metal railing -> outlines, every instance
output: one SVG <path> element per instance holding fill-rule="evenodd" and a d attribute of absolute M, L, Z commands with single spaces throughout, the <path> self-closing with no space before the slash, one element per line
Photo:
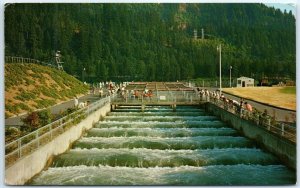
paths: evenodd
<path fill-rule="evenodd" d="M 72 126 L 79 123 L 82 119 L 98 109 L 102 107 L 106 104 L 111 102 L 111 97 L 110 96 L 103 98 L 98 101 L 91 104 L 74 112 L 55 121 L 32 132 L 16 140 L 5 145 L 5 164 L 6 168 L 7 168 L 23 157 L 35 151 L 40 147 L 50 142 L 55 138 L 67 130 Z"/>
<path fill-rule="evenodd" d="M 29 58 L 17 57 L 9 56 L 5 56 L 5 63 L 23 63 L 21 64 L 28 63 L 38 64 L 40 65 L 49 66 L 55 68 L 57 68 L 57 66 L 53 65 L 54 64 L 44 62 L 39 60 Z"/>
<path fill-rule="evenodd" d="M 234 105 L 224 101 L 213 98 L 208 101 L 223 109 L 241 118 L 246 120 L 251 121 L 257 125 L 285 139 L 287 139 L 295 143 L 296 143 L 296 127 L 283 122 L 279 122 L 274 120 L 271 116 L 262 113 L 258 111 L 255 111 L 251 112 L 243 108 L 238 108 Z M 204 98 L 204 100 L 208 100 L 206 99 Z"/>
<path fill-rule="evenodd" d="M 283 122 L 279 122 L 274 120 L 273 121 L 271 116 L 260 113 L 258 111 L 254 112 L 250 112 L 245 109 L 238 110 L 236 106 L 210 96 L 209 97 L 205 96 L 201 96 L 195 92 L 191 91 L 167 91 L 163 92 L 159 91 L 156 91 L 154 96 L 150 98 L 148 97 L 143 97 L 143 95 L 140 95 L 137 97 L 131 94 L 127 94 L 123 95 L 119 94 L 112 102 L 114 103 L 137 104 L 147 104 L 151 105 L 168 103 L 179 104 L 198 104 L 202 102 L 209 102 L 214 104 L 221 108 L 226 110 L 231 113 L 236 115 L 243 119 L 248 120 L 277 135 L 296 143 L 296 127 Z M 165 96 L 162 99 L 161 96 Z"/>
<path fill-rule="evenodd" d="M 127 93 L 123 94 L 119 93 L 117 95 L 112 101 L 114 103 L 136 104 L 162 104 L 166 103 L 167 104 L 171 103 L 178 104 L 199 104 L 200 101 L 198 96 L 196 92 L 192 91 L 154 91 L 152 97 L 146 96 L 141 93 L 137 96 L 132 93 Z"/>

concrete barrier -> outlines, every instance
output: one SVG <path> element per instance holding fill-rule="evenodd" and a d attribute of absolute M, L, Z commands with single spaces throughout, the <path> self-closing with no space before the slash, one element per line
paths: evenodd
<path fill-rule="evenodd" d="M 275 155 L 287 166 L 295 170 L 296 168 L 296 144 L 284 138 L 283 138 L 276 134 L 271 132 L 260 126 L 250 121 L 243 119 L 238 116 L 227 111 L 211 103 L 206 103 L 205 106 L 206 111 L 221 118 L 221 120 L 227 123 L 246 137 L 250 139 L 255 141 L 260 147 L 267 150 Z"/>
<path fill-rule="evenodd" d="M 88 129 L 92 128 L 93 124 L 99 121 L 100 118 L 105 116 L 110 110 L 110 105 L 109 103 L 104 106 L 96 111 L 90 114 L 87 118 L 83 120 L 77 125 L 72 127 L 68 130 L 62 134 L 55 138 L 47 144 L 41 147 L 36 151 L 27 156 L 26 156 L 18 161 L 12 166 L 5 170 L 5 183 L 8 185 L 23 185 L 29 180 L 43 170 L 47 166 L 47 162 L 52 159 L 56 155 L 58 155 L 67 151 L 72 143 L 81 137 L 83 132 Z"/>

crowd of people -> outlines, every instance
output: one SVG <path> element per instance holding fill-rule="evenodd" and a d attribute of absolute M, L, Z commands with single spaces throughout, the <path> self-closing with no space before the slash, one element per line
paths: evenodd
<path fill-rule="evenodd" d="M 211 91 L 207 89 L 203 89 L 197 88 L 197 91 L 201 101 L 205 101 L 214 103 L 228 111 L 229 111 L 238 115 L 242 118 L 249 120 L 255 120 L 257 124 L 270 124 L 271 118 L 268 114 L 267 110 L 264 110 L 264 112 L 259 111 L 259 110 L 254 107 L 248 102 L 242 98 L 241 97 L 239 103 L 238 101 L 224 96 L 225 95 L 218 90 L 212 91 Z"/>
<path fill-rule="evenodd" d="M 153 91 L 146 88 L 145 89 L 144 91 L 134 90 L 127 90 L 126 87 L 129 84 L 126 82 L 118 84 L 115 83 L 110 81 L 111 82 L 104 83 L 100 83 L 99 94 L 101 98 L 104 94 L 104 90 L 107 90 L 109 96 L 110 95 L 117 94 L 121 97 L 119 98 L 128 99 L 133 99 L 150 98 L 150 100 L 153 96 Z"/>

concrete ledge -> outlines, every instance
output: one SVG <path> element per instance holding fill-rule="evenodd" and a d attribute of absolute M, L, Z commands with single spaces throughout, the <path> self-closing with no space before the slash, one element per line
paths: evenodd
<path fill-rule="evenodd" d="M 93 124 L 99 121 L 100 118 L 105 116 L 110 110 L 110 104 L 108 103 L 103 107 L 99 109 L 91 114 L 77 125 L 72 127 L 68 130 L 62 134 L 57 137 L 47 144 L 41 147 L 30 155 L 26 156 L 18 161 L 12 166 L 5 170 L 5 184 L 10 185 L 23 185 L 34 176 L 43 170 L 46 165 L 48 160 L 50 160 L 53 156 L 58 155 L 68 150 L 71 144 L 75 141 L 80 138 L 84 130 L 88 130 L 88 129 L 92 128 Z"/>
<path fill-rule="evenodd" d="M 250 121 L 245 120 L 211 103 L 206 103 L 205 106 L 206 111 L 221 118 L 221 120 L 227 123 L 242 134 L 248 138 L 255 141 L 259 145 L 264 149 L 265 149 L 277 156 L 285 165 L 295 170 L 296 170 L 296 159 L 297 161 L 296 152 L 296 144 L 273 133 L 261 127 Z"/>

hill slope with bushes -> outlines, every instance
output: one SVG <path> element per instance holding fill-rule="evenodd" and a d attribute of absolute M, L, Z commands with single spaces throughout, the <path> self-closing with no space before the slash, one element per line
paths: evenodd
<path fill-rule="evenodd" d="M 8 64 L 5 64 L 5 118 L 18 114 L 48 107 L 56 104 L 73 98 L 77 95 L 81 95 L 88 92 L 88 87 L 74 77 L 69 75 L 66 73 L 53 68 L 35 64 L 27 64 L 12 63 Z"/>

